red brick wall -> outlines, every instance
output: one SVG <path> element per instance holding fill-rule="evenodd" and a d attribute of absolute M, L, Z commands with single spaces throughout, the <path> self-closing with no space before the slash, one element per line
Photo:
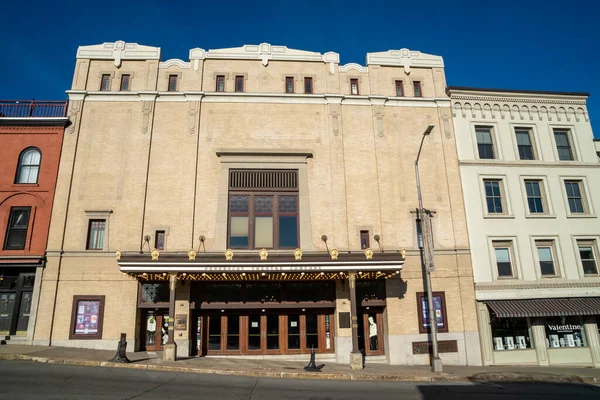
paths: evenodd
<path fill-rule="evenodd" d="M 46 249 L 49 227 L 62 143 L 64 128 L 51 126 L 47 127 L 39 126 L 0 126 L 0 256 L 21 255 L 43 255 Z M 17 206 L 31 206 L 31 210 L 25 250 L 4 250 L 5 237 L 7 232 L 8 221 L 11 207 Z M 22 151 L 29 147 L 37 147 L 41 152 L 41 162 L 37 184 L 14 184 L 19 157 Z"/>

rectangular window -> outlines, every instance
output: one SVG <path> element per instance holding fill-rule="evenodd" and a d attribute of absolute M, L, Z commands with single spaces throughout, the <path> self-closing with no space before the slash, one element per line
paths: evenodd
<path fill-rule="evenodd" d="M 535 160 L 535 156 L 531 136 L 531 130 L 526 128 L 515 128 L 515 134 L 518 148 L 519 156 L 519 160 Z"/>
<path fill-rule="evenodd" d="M 542 276 L 555 276 L 558 274 L 556 272 L 554 252 L 554 241 L 536 241 L 537 253 L 540 267 L 540 271 Z"/>
<path fill-rule="evenodd" d="M 234 248 L 298 248 L 298 216 L 297 171 L 245 170 L 231 170 L 230 175 L 229 218 L 229 247 Z"/>
<path fill-rule="evenodd" d="M 493 242 L 493 245 L 495 254 L 498 276 L 499 278 L 514 277 L 514 274 L 512 260 L 512 242 Z"/>
<path fill-rule="evenodd" d="M 532 214 L 544 214 L 544 201 L 542 193 L 542 181 L 538 180 L 526 180 L 525 183 L 526 192 L 529 211 Z"/>
<path fill-rule="evenodd" d="M 414 92 L 414 97 L 422 97 L 421 81 L 415 81 L 413 82 Z"/>
<path fill-rule="evenodd" d="M 88 237 L 86 249 L 91 250 L 102 250 L 104 247 L 104 241 L 106 220 L 102 219 L 89 219 L 88 233 Z"/>
<path fill-rule="evenodd" d="M 492 137 L 492 128 L 488 127 L 476 126 L 475 128 L 479 157 L 481 159 L 495 159 L 494 145 Z"/>
<path fill-rule="evenodd" d="M 176 75 L 169 75 L 168 82 L 168 91 L 177 91 L 178 81 L 178 76 Z"/>
<path fill-rule="evenodd" d="M 351 94 L 354 95 L 359 95 L 359 92 L 358 79 L 350 79 L 350 84 Z"/>
<path fill-rule="evenodd" d="M 165 248 L 165 231 L 163 230 L 159 230 L 155 232 L 155 244 L 154 248 L 158 250 L 164 250 Z"/>
<path fill-rule="evenodd" d="M 294 78 L 292 77 L 286 77 L 286 93 L 294 93 Z"/>
<path fill-rule="evenodd" d="M 396 80 L 395 83 L 396 96 L 401 97 L 405 96 L 404 95 L 403 86 L 403 81 L 401 80 Z"/>
<path fill-rule="evenodd" d="M 570 316 L 566 317 L 547 317 L 543 319 L 546 333 L 546 341 L 549 348 L 574 347 L 587 347 L 587 342 L 583 323 L 581 317 L 577 316 Z"/>
<path fill-rule="evenodd" d="M 583 240 L 578 240 L 577 242 L 579 254 L 583 269 L 585 275 L 598 275 L 598 268 L 596 260 L 597 259 L 596 255 L 597 253 L 595 241 Z"/>
<path fill-rule="evenodd" d="M 570 138 L 570 134 L 569 130 L 559 129 L 554 129 L 554 134 L 559 160 L 574 160 Z"/>
<path fill-rule="evenodd" d="M 216 78 L 216 91 L 219 92 L 224 92 L 225 80 L 225 76 L 223 75 L 218 75 Z"/>
<path fill-rule="evenodd" d="M 582 181 L 576 180 L 566 180 L 564 181 L 570 213 L 575 214 L 582 214 L 586 213 L 585 202 L 582 196 L 583 189 L 582 185 Z"/>
<path fill-rule="evenodd" d="M 120 90 L 123 91 L 129 91 L 130 89 L 130 75 L 128 74 L 123 74 L 121 77 L 121 81 Z"/>
<path fill-rule="evenodd" d="M 101 82 L 100 89 L 102 91 L 109 91 L 110 89 L 110 80 L 111 78 L 110 74 L 103 74 L 101 78 Z"/>
<path fill-rule="evenodd" d="M 305 93 L 308 94 L 312 94 L 313 92 L 313 82 L 312 77 L 305 77 L 304 79 L 304 83 Z"/>
<path fill-rule="evenodd" d="M 104 310 L 105 296 L 74 296 L 73 301 L 71 328 L 69 334 L 69 339 L 102 339 L 103 314 Z"/>
<path fill-rule="evenodd" d="M 235 92 L 244 92 L 244 77 L 242 76 L 236 76 L 235 79 Z"/>
<path fill-rule="evenodd" d="M 494 351 L 513 350 L 528 349 L 533 348 L 533 342 L 530 327 L 527 318 L 495 318 L 494 315 L 491 319 L 490 324 L 493 341 Z"/>
<path fill-rule="evenodd" d="M 31 207 L 11 207 L 4 246 L 4 250 L 21 250 L 25 249 L 28 228 L 31 209 Z"/>
<path fill-rule="evenodd" d="M 487 209 L 489 214 L 502 214 L 504 211 L 502 194 L 501 181 L 499 180 L 484 180 L 485 195 L 486 199 Z"/>
<path fill-rule="evenodd" d="M 370 248 L 369 230 L 361 230 L 360 233 L 361 249 L 365 249 Z"/>

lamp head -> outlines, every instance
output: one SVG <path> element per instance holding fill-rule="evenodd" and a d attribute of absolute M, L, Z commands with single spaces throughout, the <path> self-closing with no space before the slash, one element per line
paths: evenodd
<path fill-rule="evenodd" d="M 423 134 L 425 136 L 429 135 L 432 131 L 435 126 L 434 124 L 430 124 L 426 129 Z"/>

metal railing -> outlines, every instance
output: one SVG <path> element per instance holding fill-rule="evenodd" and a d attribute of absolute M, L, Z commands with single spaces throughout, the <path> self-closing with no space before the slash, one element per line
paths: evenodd
<path fill-rule="evenodd" d="M 66 117 L 68 105 L 68 101 L 44 101 L 26 100 L 22 101 L 8 100 L 10 101 L 0 100 L 0 118 L 57 118 Z"/>

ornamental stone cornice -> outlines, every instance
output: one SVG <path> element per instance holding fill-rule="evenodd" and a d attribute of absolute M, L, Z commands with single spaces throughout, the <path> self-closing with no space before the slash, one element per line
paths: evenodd
<path fill-rule="evenodd" d="M 576 100 L 571 96 L 566 97 L 560 96 L 553 98 L 548 98 L 546 95 L 545 98 L 529 97 L 531 96 L 521 97 L 489 96 L 466 95 L 452 95 L 451 100 L 470 101 L 513 103 L 533 103 L 538 104 L 569 105 L 581 105 L 586 106 L 586 101 L 584 97 Z"/>
<path fill-rule="evenodd" d="M 587 282 L 578 281 L 576 282 L 546 283 L 537 283 L 539 282 L 528 284 L 487 284 L 475 283 L 475 291 L 492 291 L 515 290 L 547 289 L 581 288 L 593 288 L 600 287 L 600 280 Z"/>
<path fill-rule="evenodd" d="M 505 167 L 518 167 L 541 168 L 600 168 L 600 163 L 567 162 L 559 162 L 519 161 L 510 161 L 476 160 L 461 160 L 458 165 L 465 166 L 482 166 Z"/>

